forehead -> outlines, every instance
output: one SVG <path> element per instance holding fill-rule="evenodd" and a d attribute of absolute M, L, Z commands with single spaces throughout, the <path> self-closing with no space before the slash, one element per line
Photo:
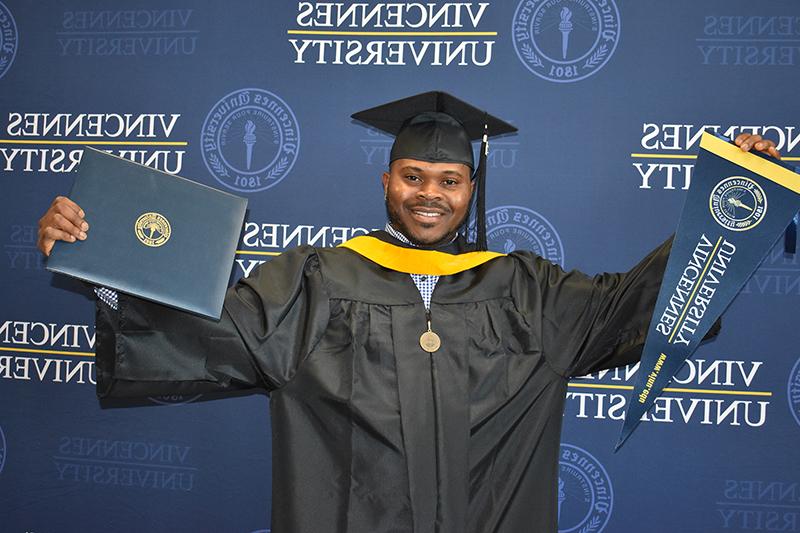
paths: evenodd
<path fill-rule="evenodd" d="M 420 173 L 433 175 L 450 174 L 456 174 L 462 176 L 470 176 L 471 172 L 470 168 L 466 165 L 461 163 L 439 162 L 431 162 L 405 158 L 401 158 L 392 162 L 390 166 L 390 171 L 395 171 L 412 170 Z"/>

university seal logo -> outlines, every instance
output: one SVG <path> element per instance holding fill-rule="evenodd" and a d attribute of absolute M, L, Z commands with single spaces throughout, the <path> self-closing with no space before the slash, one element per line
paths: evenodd
<path fill-rule="evenodd" d="M 619 41 L 621 27 L 619 13 L 614 0 L 521 0 L 517 7 L 512 25 L 512 35 L 516 53 L 526 68 L 541 78 L 560 83 L 579 81 L 596 73 L 606 64 L 613 54 Z"/>
<path fill-rule="evenodd" d="M 253 192 L 265 190 L 277 184 L 289 174 L 298 156 L 300 137 L 298 122 L 292 110 L 279 96 L 262 89 L 248 88 L 235 91 L 225 96 L 216 103 L 205 119 L 201 135 L 201 149 L 204 162 L 209 171 L 220 183 L 231 189 L 241 192 Z"/>
<path fill-rule="evenodd" d="M 171 235 L 171 226 L 168 220 L 163 215 L 153 212 L 147 212 L 138 217 L 134 226 L 137 239 L 143 244 L 150 247 L 160 247 L 168 241 Z"/>
<path fill-rule="evenodd" d="M 190 395 L 184 395 L 174 394 L 170 395 L 147 397 L 153 403 L 160 405 L 181 405 L 191 403 L 202 397 L 202 394 Z"/>
<path fill-rule="evenodd" d="M 767 206 L 767 198 L 761 186 L 749 178 L 735 176 L 722 179 L 712 191 L 709 200 L 709 208 L 716 222 L 727 229 L 738 232 L 750 230 L 757 226 L 766 214 Z"/>
<path fill-rule="evenodd" d="M 519 206 L 509 205 L 493 208 L 487 211 L 486 220 L 487 241 L 490 249 L 494 251 L 507 254 L 517 250 L 529 250 L 554 263 L 564 266 L 564 250 L 561 239 L 553 225 L 544 217 L 535 211 Z"/>
<path fill-rule="evenodd" d="M 6 456 L 6 442 L 4 434 L 0 426 L 0 474 L 4 467 Z"/>
<path fill-rule="evenodd" d="M 2 78 L 9 69 L 14 60 L 18 46 L 18 35 L 16 23 L 9 9 L 0 1 L 0 78 Z"/>
<path fill-rule="evenodd" d="M 600 533 L 605 527 L 611 515 L 614 497 L 611 481 L 603 465 L 593 456 L 581 448 L 567 444 L 562 444 L 560 450 L 558 488 L 558 533 Z"/>
<path fill-rule="evenodd" d="M 791 412 L 796 422 L 800 425 L 800 358 L 791 370 L 787 390 L 787 396 Z"/>

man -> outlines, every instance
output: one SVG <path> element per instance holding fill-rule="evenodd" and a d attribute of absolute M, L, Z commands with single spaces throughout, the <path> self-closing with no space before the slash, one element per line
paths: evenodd
<path fill-rule="evenodd" d="M 669 252 L 668 240 L 626 274 L 604 274 L 591 278 L 575 271 L 568 273 L 530 253 L 495 254 L 481 250 L 482 208 L 477 208 L 478 248 L 467 243 L 467 216 L 476 185 L 470 177 L 475 166 L 470 142 L 492 123 L 492 134 L 508 125 L 482 113 L 479 121 L 468 104 L 437 94 L 433 98 L 407 99 L 354 116 L 396 134 L 389 171 L 382 176 L 389 222 L 386 229 L 333 249 L 300 248 L 284 253 L 230 289 L 219 323 L 125 296 L 98 306 L 96 348 L 99 396 L 136 396 L 262 387 L 270 391 L 273 432 L 273 531 L 294 533 L 347 532 L 484 533 L 555 532 L 559 439 L 568 378 L 632 362 L 639 356 Z M 80 206 L 59 197 L 40 221 L 40 248 L 47 255 L 55 239 L 73 241 L 87 238 L 88 225 Z M 736 144 L 777 155 L 773 143 L 756 136 L 739 136 Z"/>

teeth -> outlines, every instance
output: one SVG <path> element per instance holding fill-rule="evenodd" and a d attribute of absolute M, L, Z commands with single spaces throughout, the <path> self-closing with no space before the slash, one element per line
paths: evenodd
<path fill-rule="evenodd" d="M 431 218 L 441 216 L 441 214 L 439 213 L 435 213 L 418 211 L 414 211 L 415 214 L 426 217 L 430 217 Z"/>

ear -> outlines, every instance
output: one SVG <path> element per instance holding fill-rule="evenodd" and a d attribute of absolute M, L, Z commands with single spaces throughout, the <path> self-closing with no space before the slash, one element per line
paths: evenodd
<path fill-rule="evenodd" d="M 385 197 L 387 194 L 389 178 L 390 178 L 390 174 L 388 172 L 384 172 L 381 179 Z"/>

